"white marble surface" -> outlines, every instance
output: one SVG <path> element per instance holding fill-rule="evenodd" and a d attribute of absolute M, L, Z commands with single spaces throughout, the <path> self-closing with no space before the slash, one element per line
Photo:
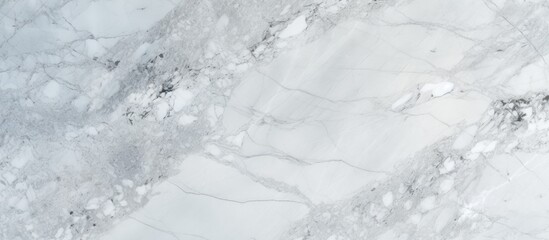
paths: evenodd
<path fill-rule="evenodd" d="M 307 240 L 403 239 L 549 239 L 549 134 L 549 97 L 548 60 L 549 6 L 544 1 L 482 0 L 346 0 L 302 1 L 288 0 L 272 2 L 164 0 L 160 1 L 23 1 L 1 1 L 0 56 L 0 115 L 0 203 L 0 239 L 206 240 L 275 239 Z"/>

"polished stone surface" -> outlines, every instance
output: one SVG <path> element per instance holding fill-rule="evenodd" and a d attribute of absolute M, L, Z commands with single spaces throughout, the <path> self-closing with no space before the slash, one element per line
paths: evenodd
<path fill-rule="evenodd" d="M 0 203 L 0 239 L 41 239 L 162 240 L 289 239 L 293 240 L 418 239 L 549 239 L 549 116 L 549 55 L 549 5 L 543 1 L 483 0 L 374 0 L 274 1 L 270 2 L 165 0 L 153 1 L 91 0 L 42 2 L 28 0 L 0 2 L 2 25 L 0 29 L 0 115 Z"/>

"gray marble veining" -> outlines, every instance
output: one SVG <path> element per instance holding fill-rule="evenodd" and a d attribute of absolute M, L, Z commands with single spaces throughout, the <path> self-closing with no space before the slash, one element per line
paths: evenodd
<path fill-rule="evenodd" d="M 0 239 L 99 239 L 106 240 L 259 239 L 324 240 L 365 239 L 549 239 L 548 160 L 549 99 L 548 60 L 549 6 L 543 1 L 485 0 L 390 0 L 258 1 L 126 0 L 26 1 L 0 1 L 0 106 L 0 235 Z"/>

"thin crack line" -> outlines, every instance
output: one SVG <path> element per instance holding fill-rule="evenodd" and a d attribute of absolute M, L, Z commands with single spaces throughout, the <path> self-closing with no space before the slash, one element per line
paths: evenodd
<path fill-rule="evenodd" d="M 259 199 L 247 200 L 243 201 L 224 198 L 219 197 L 203 193 L 193 192 L 188 191 L 184 189 L 180 186 L 168 180 L 166 181 L 179 189 L 183 192 L 187 194 L 199 196 L 203 196 L 213 198 L 219 200 L 224 201 L 241 204 L 254 203 L 272 202 L 287 203 L 291 203 L 300 204 L 304 205 L 309 206 L 309 205 L 303 202 L 302 202 L 290 200 L 279 199 L 281 200 L 275 199 Z"/>

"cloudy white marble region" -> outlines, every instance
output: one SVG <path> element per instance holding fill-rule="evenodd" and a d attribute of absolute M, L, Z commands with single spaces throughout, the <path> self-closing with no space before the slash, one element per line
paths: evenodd
<path fill-rule="evenodd" d="M 549 239 L 549 3 L 541 0 L 292 0 L 263 1 L 223 0 L 2 0 L 0 6 L 0 240 L 8 240 L 396 240 L 437 239 L 454 240 L 528 240 Z"/>

